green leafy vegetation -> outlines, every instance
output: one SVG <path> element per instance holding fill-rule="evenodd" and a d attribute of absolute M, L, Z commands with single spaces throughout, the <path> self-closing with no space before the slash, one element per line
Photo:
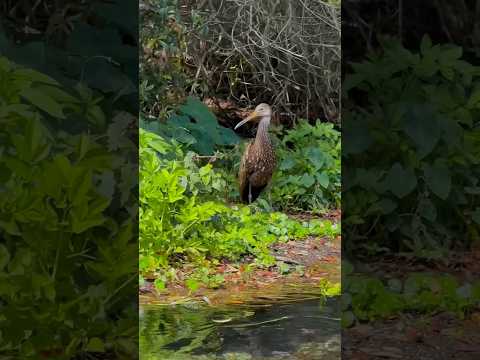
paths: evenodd
<path fill-rule="evenodd" d="M 413 252 L 422 257 L 440 257 L 451 247 L 467 247 L 479 238 L 480 189 L 479 184 L 480 134 L 478 124 L 480 69 L 462 59 L 462 49 L 452 45 L 433 45 L 428 36 L 424 36 L 418 52 L 408 50 L 395 40 L 383 40 L 383 51 L 363 62 L 352 64 L 353 72 L 345 80 L 344 91 L 363 99 L 362 110 L 352 105 L 344 113 L 344 165 L 356 170 L 345 173 L 344 186 L 345 223 L 349 229 L 349 252 L 359 248 L 370 254 L 388 250 Z"/>
<path fill-rule="evenodd" d="M 464 317 L 467 312 L 477 308 L 480 304 L 480 282 L 460 284 L 453 276 L 446 275 L 419 273 L 412 273 L 403 281 L 396 279 L 392 279 L 387 282 L 382 282 L 381 280 L 363 275 L 353 275 L 349 277 L 346 286 L 348 293 L 343 295 L 342 304 L 344 312 L 342 320 L 343 326 L 347 327 L 353 325 L 355 321 L 370 321 L 378 319 L 385 319 L 399 314 L 403 312 L 411 312 L 429 314 L 440 311 L 446 311 Z"/>
<path fill-rule="evenodd" d="M 301 222 L 290 219 L 287 215 L 276 212 L 271 213 L 261 212 L 245 206 L 230 206 L 221 200 L 228 182 L 222 177 L 222 172 L 218 172 L 209 164 L 198 167 L 193 159 L 195 155 L 192 151 L 185 154 L 181 145 L 173 140 L 169 141 L 156 134 L 140 129 L 140 270 L 142 274 L 158 273 L 167 280 L 165 274 L 173 266 L 177 266 L 185 261 L 205 266 L 218 264 L 221 259 L 237 260 L 246 255 L 254 255 L 259 266 L 270 266 L 275 264 L 274 258 L 269 254 L 269 245 L 277 241 L 285 241 L 291 238 L 300 238 L 312 235 L 333 237 L 339 234 L 339 226 L 326 221 L 314 220 L 307 222 Z M 208 271 L 200 274 L 193 274 L 187 286 L 195 289 L 199 279 L 208 279 Z M 216 279 L 212 285 L 214 288 L 221 279 Z"/>
<path fill-rule="evenodd" d="M 319 284 L 319 286 L 321 290 L 322 295 L 329 296 L 337 296 L 341 295 L 341 284 L 339 283 L 333 283 L 329 281 L 326 279 L 322 279 Z"/>
<path fill-rule="evenodd" d="M 278 165 L 268 191 L 261 195 L 259 203 L 266 209 L 275 209 L 292 212 L 310 211 L 320 213 L 340 206 L 340 187 L 341 183 L 340 162 L 341 146 L 340 133 L 329 123 L 317 123 L 313 126 L 302 120 L 294 129 L 288 129 L 271 135 L 276 145 Z M 228 201 L 239 201 L 236 177 L 241 156 L 245 148 L 243 143 L 233 147 L 239 140 L 232 130 L 219 126 L 214 116 L 203 103 L 190 98 L 187 103 L 180 108 L 180 112 L 197 116 L 199 121 L 189 122 L 187 114 L 172 116 L 167 123 L 141 121 L 142 128 L 181 145 L 189 154 L 187 160 L 188 167 L 193 170 L 195 154 L 212 156 L 219 160 L 216 173 L 225 180 L 221 183 L 215 183 L 215 187 L 224 189 L 224 199 Z M 185 124 L 177 122 L 177 118 L 182 120 Z"/>
<path fill-rule="evenodd" d="M 243 37 L 228 29 L 234 23 L 227 19 L 235 12 L 226 11 L 219 39 L 214 30 L 217 24 L 215 2 L 192 2 L 184 4 L 174 0 L 160 1 L 149 0 L 141 2 L 140 119 L 139 150 L 140 154 L 139 263 L 141 293 L 155 290 L 160 301 L 170 302 L 180 294 L 216 305 L 227 291 L 205 291 L 205 289 L 234 288 L 233 293 L 246 288 L 271 285 L 278 291 L 283 291 L 287 276 L 307 283 L 308 293 L 322 294 L 324 298 L 340 295 L 340 285 L 321 280 L 316 288 L 316 269 L 309 270 L 316 257 L 331 262 L 330 251 L 337 255 L 335 244 L 326 242 L 340 235 L 340 224 L 314 218 L 319 214 L 336 209 L 340 206 L 340 132 L 331 125 L 315 119 L 324 115 L 322 101 L 299 97 L 298 88 L 286 83 L 282 91 L 269 84 L 271 75 L 265 77 L 256 63 L 261 58 L 278 62 L 271 71 L 285 71 L 283 63 L 294 69 L 278 79 L 299 75 L 299 82 L 317 89 L 308 94 L 323 94 L 331 100 L 336 99 L 339 82 L 333 79 L 339 72 L 336 49 L 331 52 L 330 42 L 334 43 L 338 32 L 326 24 L 324 43 L 329 44 L 312 55 L 323 60 L 310 72 L 311 57 L 304 64 L 272 47 L 241 46 L 253 53 L 237 54 L 236 47 Z M 240 114 L 256 105 L 257 100 L 275 104 L 275 111 L 295 112 L 295 119 L 304 116 L 302 103 L 307 103 L 308 120 L 301 120 L 293 124 L 288 119 L 281 121 L 285 128 L 270 128 L 271 138 L 275 145 L 279 165 L 270 185 L 257 201 L 249 206 L 239 205 L 238 178 L 239 165 L 246 143 L 232 129 Z M 157 321 L 147 316 L 141 321 L 140 340 L 145 356 L 172 358 L 191 358 L 189 353 L 205 350 L 217 353 L 221 345 L 213 323 L 228 327 L 237 318 L 223 311 L 219 318 L 208 313 L 216 307 L 198 308 L 188 314 L 174 314 L 180 306 L 158 309 L 166 315 Z M 260 20 L 272 9 L 272 31 L 285 33 L 283 4 L 259 2 L 252 7 L 233 3 L 217 4 L 224 10 L 231 6 L 250 10 L 251 18 Z M 326 8 L 334 20 L 340 14 L 326 3 L 311 3 L 312 9 L 306 7 L 306 20 Z M 289 257 L 297 245 L 306 255 L 297 262 Z M 291 13 L 292 22 L 301 22 L 304 30 L 307 22 Z M 241 307 L 243 317 L 255 314 Z M 257 328 L 262 322 L 239 325 Z M 328 114 L 335 118 L 335 109 L 324 109 Z M 231 109 L 223 110 L 219 103 L 232 105 Z M 244 355 L 232 354 L 221 357 L 240 358 Z M 308 28 L 317 27 L 309 19 Z M 301 34 L 292 29 L 292 37 Z M 140 299 L 150 302 L 147 294 Z M 271 321 L 284 321 L 286 316 Z M 318 72 L 324 65 L 328 70 Z M 300 294 L 304 289 L 295 286 Z M 233 43 L 236 49 L 227 49 Z"/>
<path fill-rule="evenodd" d="M 109 100 L 120 108 L 120 101 L 131 106 L 137 106 L 137 90 L 138 54 L 137 47 L 133 44 L 138 30 L 138 19 L 131 14 L 136 13 L 138 4 L 131 2 L 123 2 L 121 6 L 111 2 L 88 0 L 81 3 L 71 0 L 64 1 L 60 4 L 50 0 L 45 1 L 43 6 L 34 6 L 28 1 L 21 0 L 5 3 L 1 10 L 4 20 L 0 25 L 0 47 L 4 56 L 19 63 L 47 74 L 64 85 L 72 88 L 79 79 L 91 89 L 98 90 L 104 94 L 112 93 L 116 95 Z M 25 32 L 25 25 L 32 31 Z M 37 98 L 39 104 L 43 99 Z"/>
<path fill-rule="evenodd" d="M 197 63 L 191 54 L 199 51 L 197 41 L 209 43 L 211 34 L 208 22 L 208 13 L 191 5 L 189 13 L 181 12 L 177 0 L 162 1 L 144 1 L 141 6 L 140 33 L 142 48 L 140 63 L 140 98 L 141 104 L 140 127 L 165 139 L 179 142 L 185 151 L 191 151 L 201 156 L 214 156 L 218 160 L 216 168 L 226 181 L 224 201 L 238 201 L 236 175 L 244 146 L 239 145 L 240 139 L 232 129 L 220 125 L 217 118 L 200 99 L 206 96 L 213 96 L 201 68 L 195 69 Z M 340 206 L 340 133 L 330 124 L 317 121 L 312 125 L 305 121 L 301 121 L 292 128 L 280 131 L 276 139 L 279 167 L 272 182 L 271 191 L 263 195 L 259 202 L 264 209 L 294 212 L 304 211 L 319 212 Z M 225 83 L 220 80 L 218 92 L 226 91 L 223 87 L 227 86 L 231 91 L 235 86 L 231 82 L 237 82 L 243 67 L 237 66 L 224 71 L 231 81 Z M 236 71 L 237 75 L 233 76 L 231 71 Z"/>
<path fill-rule="evenodd" d="M 3 240 L 0 246 L 0 292 L 2 312 L 0 323 L 3 355 L 24 358 L 55 357 L 70 358 L 89 352 L 100 352 L 136 354 L 135 334 L 137 330 L 127 318 L 136 319 L 135 309 L 127 310 L 131 304 L 130 289 L 124 285 L 133 285 L 137 268 L 137 246 L 135 240 L 135 164 L 127 159 L 129 154 L 135 154 L 135 145 L 121 133 L 132 122 L 127 113 L 110 113 L 104 110 L 104 98 L 81 82 L 72 89 L 64 88 L 54 79 L 42 73 L 16 65 L 0 56 L 0 117 L 2 124 L 0 131 L 2 141 L 0 165 L 0 235 Z M 89 132 L 59 130 L 51 124 L 67 125 L 82 118 L 77 128 L 99 129 Z M 109 136 L 98 136 L 103 131 Z M 124 318 L 119 321 L 119 312 Z"/>
<path fill-rule="evenodd" d="M 146 117 L 165 118 L 185 99 L 187 86 L 192 81 L 184 65 L 184 55 L 186 48 L 185 27 L 180 20 L 179 8 L 176 0 L 168 0 L 164 1 L 143 1 L 140 13 L 140 37 L 142 49 L 140 59 L 140 110 Z"/>
<path fill-rule="evenodd" d="M 277 151 L 279 159 L 279 165 L 271 185 L 271 194 L 272 204 L 281 210 L 297 211 L 301 210 L 320 211 L 330 208 L 340 207 L 341 170 L 340 162 L 341 148 L 340 133 L 329 123 L 319 123 L 312 125 L 305 121 L 301 121 L 294 129 L 287 130 L 281 139 Z"/>
<path fill-rule="evenodd" d="M 206 105 L 196 98 L 188 97 L 185 103 L 178 108 L 168 119 L 166 122 L 161 122 L 156 119 L 152 119 L 142 118 L 139 125 L 144 129 L 161 135 L 166 138 L 174 139 L 187 146 L 192 150 L 201 155 L 212 155 L 217 148 L 234 145 L 239 142 L 239 138 L 233 130 L 220 126 L 214 114 L 210 111 Z"/>
<path fill-rule="evenodd" d="M 429 315 L 444 311 L 454 314 L 462 319 L 480 306 L 480 281 L 476 280 L 470 281 L 462 281 L 449 274 L 434 272 L 410 272 L 401 278 L 395 277 L 381 278 L 375 275 L 355 272 L 350 262 L 342 260 L 342 295 L 341 299 L 342 313 L 342 327 L 349 327 L 358 322 L 364 322 L 389 319 L 403 313 L 411 313 Z"/>
<path fill-rule="evenodd" d="M 218 45 L 211 44 L 214 24 L 212 14 L 202 5 L 191 4 L 181 8 L 176 0 L 158 1 L 142 1 L 140 35 L 142 46 L 140 65 L 140 250 L 140 283 L 145 285 L 145 279 L 152 280 L 157 291 L 165 291 L 172 282 L 180 282 L 193 292 L 201 287 L 218 288 L 225 279 L 215 272 L 215 266 L 225 262 L 250 262 L 249 266 L 268 267 L 276 265 L 280 274 L 289 274 L 294 268 L 281 261 L 277 261 L 270 253 L 270 247 L 276 242 L 315 236 L 335 237 L 340 233 L 339 224 L 318 220 L 298 221 L 288 217 L 285 213 L 321 213 L 340 207 L 340 134 L 332 124 L 302 120 L 292 128 L 272 129 L 271 136 L 276 146 L 279 165 L 269 187 L 252 206 L 239 206 L 238 181 L 237 177 L 240 161 L 246 144 L 227 124 L 230 116 L 219 119 L 206 104 L 206 97 L 215 100 L 227 99 L 241 108 L 252 105 L 247 98 L 239 100 L 236 94 L 245 90 L 242 81 L 256 83 L 255 76 L 247 73 L 253 65 L 242 59 L 222 60 L 224 56 L 217 51 Z M 251 95 L 259 90 L 251 86 Z M 231 61 L 239 63 L 230 66 Z M 225 116 L 220 110 L 218 116 Z"/>

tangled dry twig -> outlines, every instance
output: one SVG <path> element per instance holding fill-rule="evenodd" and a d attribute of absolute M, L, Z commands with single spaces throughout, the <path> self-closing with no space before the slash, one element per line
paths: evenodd
<path fill-rule="evenodd" d="M 184 0 L 183 8 L 188 11 L 194 9 L 200 12 L 205 20 L 204 27 L 208 27 L 208 32 L 204 37 L 194 30 L 189 35 L 189 47 L 192 60 L 197 68 L 197 78 L 201 77 L 219 96 L 219 93 L 245 104 L 257 103 L 261 101 L 271 102 L 280 112 L 307 118 L 325 117 L 336 121 L 340 112 L 341 31 L 340 10 L 339 6 L 318 0 L 268 0 L 264 1 L 250 0 L 205 0 L 194 6 L 191 1 Z"/>

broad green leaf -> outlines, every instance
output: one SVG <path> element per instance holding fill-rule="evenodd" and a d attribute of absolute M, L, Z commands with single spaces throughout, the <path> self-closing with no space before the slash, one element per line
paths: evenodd
<path fill-rule="evenodd" d="M 180 128 L 187 129 L 196 140 L 193 147 L 196 151 L 203 155 L 213 154 L 216 145 L 232 145 L 239 142 L 238 136 L 230 129 L 222 127 L 218 124 L 215 116 L 204 103 L 194 97 L 189 97 L 184 105 L 180 107 L 181 115 L 173 115 L 168 122 Z"/>
<path fill-rule="evenodd" d="M 97 352 L 104 353 L 105 351 L 105 346 L 103 340 L 97 337 L 93 337 L 95 338 L 90 338 L 85 350 L 89 352 Z"/>
<path fill-rule="evenodd" d="M 0 110 L 0 118 L 5 117 L 6 117 L 11 114 L 15 114 L 25 118 L 34 118 L 36 113 L 32 111 L 32 107 L 30 105 L 24 104 L 12 104 L 14 105 L 9 105 L 3 106 Z"/>
<path fill-rule="evenodd" d="M 29 157 L 31 161 L 35 161 L 37 162 L 45 158 L 48 154 L 51 146 L 47 142 L 47 131 L 38 118 L 33 118 L 35 119 L 31 119 L 27 122 L 25 138 L 26 144 L 24 145 L 28 146 Z"/>
<path fill-rule="evenodd" d="M 443 50 L 441 53 L 440 61 L 447 63 L 451 63 L 456 60 L 460 59 L 462 57 L 463 51 L 462 47 L 451 45 L 453 46 L 449 46 L 449 48 Z"/>
<path fill-rule="evenodd" d="M 219 145 L 233 145 L 239 143 L 239 138 L 235 132 L 231 129 L 229 128 L 225 128 L 219 125 L 217 125 L 218 137 L 216 140 L 216 144 Z"/>
<path fill-rule="evenodd" d="M 102 216 L 98 215 L 100 214 L 105 210 L 107 209 L 110 204 L 111 199 L 105 197 L 97 196 L 93 198 L 93 199 L 89 204 L 89 214 L 91 215 L 95 215 L 100 219 L 104 220 Z"/>
<path fill-rule="evenodd" d="M 78 144 L 77 146 L 78 160 L 82 160 L 87 153 L 90 149 L 90 140 L 89 136 L 85 134 L 81 134 L 79 138 Z"/>
<path fill-rule="evenodd" d="M 54 157 L 54 163 L 57 169 L 59 174 L 61 174 L 62 180 L 63 180 L 65 185 L 69 186 L 71 182 L 71 176 L 73 172 L 72 167 L 69 160 L 65 155 L 61 154 L 58 155 Z"/>
<path fill-rule="evenodd" d="M 421 159 L 430 153 L 440 138 L 441 134 L 441 129 L 438 123 L 436 114 L 430 108 L 423 106 L 419 106 L 417 105 L 407 110 L 404 125 L 404 129 L 407 135 L 412 139 L 418 150 L 418 158 Z"/>
<path fill-rule="evenodd" d="M 306 155 L 310 162 L 314 165 L 316 169 L 321 169 L 325 164 L 325 157 L 321 149 L 320 149 L 316 147 L 311 147 L 306 149 Z"/>
<path fill-rule="evenodd" d="M 91 228 L 101 225 L 105 222 L 105 218 L 96 216 L 95 217 L 87 218 L 78 218 L 73 210 L 70 213 L 71 227 L 71 229 L 73 233 L 78 234 L 82 233 Z"/>
<path fill-rule="evenodd" d="M 186 103 L 180 107 L 181 112 L 189 116 L 199 122 L 208 127 L 215 127 L 217 121 L 215 116 L 208 108 L 204 103 L 197 99 L 192 97 L 188 97 Z"/>
<path fill-rule="evenodd" d="M 100 127 L 104 126 L 106 122 L 106 118 L 104 113 L 101 107 L 97 105 L 90 105 L 87 110 L 87 117 L 90 122 L 96 126 Z"/>
<path fill-rule="evenodd" d="M 284 159 L 283 159 L 280 164 L 279 167 L 280 170 L 288 170 L 294 167 L 296 163 L 295 159 L 292 157 L 288 157 Z"/>
<path fill-rule="evenodd" d="M 395 163 L 390 170 L 385 178 L 384 182 L 388 190 L 389 190 L 399 198 L 402 198 L 409 194 L 416 188 L 417 184 L 417 180 L 415 174 L 412 169 L 404 169 L 400 163 Z"/>
<path fill-rule="evenodd" d="M 5 164 L 11 172 L 15 173 L 15 175 L 22 178 L 26 180 L 31 180 L 32 174 L 32 169 L 29 165 L 22 161 L 14 157 L 8 156 L 4 156 L 4 160 Z"/>
<path fill-rule="evenodd" d="M 34 105 L 52 116 L 56 118 L 65 119 L 65 115 L 63 113 L 63 107 L 54 99 L 45 93 L 44 93 L 42 88 L 38 87 L 33 88 L 27 88 L 22 90 L 21 96 Z"/>
<path fill-rule="evenodd" d="M 70 194 L 70 199 L 73 205 L 79 204 L 79 203 L 88 201 L 87 195 L 93 185 L 92 182 L 92 173 L 89 169 L 76 168 L 72 175 L 76 176 L 72 180 L 72 186 L 69 192 Z"/>
<path fill-rule="evenodd" d="M 312 176 L 308 174 L 303 174 L 299 181 L 301 185 L 302 185 L 305 187 L 309 187 L 313 185 L 315 181 L 315 178 Z"/>
<path fill-rule="evenodd" d="M 320 173 L 316 174 L 316 178 L 318 182 L 324 189 L 328 188 L 330 181 L 328 174 L 325 172 Z"/>
<path fill-rule="evenodd" d="M 55 86 L 42 86 L 42 92 L 43 92 L 50 97 L 64 104 L 66 103 L 75 104 L 79 104 L 80 100 L 76 98 L 72 95 L 63 90 L 59 87 Z"/>
<path fill-rule="evenodd" d="M 348 118 L 344 120 L 343 129 L 343 149 L 342 156 L 353 154 L 358 154 L 368 149 L 373 142 L 372 136 L 369 130 L 369 125 L 366 119 L 360 118 Z"/>
<path fill-rule="evenodd" d="M 42 83 L 55 86 L 59 86 L 60 84 L 54 79 L 44 74 L 32 69 L 28 69 L 24 68 L 22 69 L 18 69 L 13 72 L 13 76 L 17 78 L 21 78 L 29 80 L 29 81 Z"/>
<path fill-rule="evenodd" d="M 425 164 L 423 168 L 425 181 L 427 185 L 433 193 L 445 201 L 450 193 L 451 187 L 451 176 L 450 171 L 445 165 L 438 163 L 433 164 L 435 165 Z"/>

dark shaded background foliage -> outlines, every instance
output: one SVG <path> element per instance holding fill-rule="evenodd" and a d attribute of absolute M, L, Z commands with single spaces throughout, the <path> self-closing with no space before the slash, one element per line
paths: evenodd
<path fill-rule="evenodd" d="M 445 1 L 418 2 L 398 1 L 342 1 L 342 68 L 344 81 L 343 110 L 344 125 L 342 174 L 344 191 L 343 202 L 344 245 L 351 253 L 372 255 L 392 251 L 396 252 L 411 251 L 420 256 L 439 257 L 448 249 L 469 247 L 478 240 L 478 198 L 477 194 L 478 159 L 478 110 L 476 104 L 478 84 L 478 61 L 480 38 L 478 20 L 479 4 L 474 1 L 449 2 Z M 438 120 L 456 129 L 445 130 L 446 138 L 440 140 L 432 129 L 439 129 Z M 446 44 L 434 47 L 435 55 L 424 56 L 429 40 L 423 37 L 428 34 L 432 44 Z M 409 174 L 413 174 L 412 179 L 413 190 L 400 195 L 398 189 L 408 183 Z M 431 140 L 436 144 L 432 153 L 424 154 L 423 145 Z M 440 185 L 449 193 L 442 198 L 431 189 Z M 412 65 L 417 61 L 424 62 L 421 66 Z M 400 220 L 391 219 L 400 215 Z M 353 65 L 359 61 L 364 65 Z M 355 155 L 351 150 L 356 147 Z"/>
<path fill-rule="evenodd" d="M 138 77 L 138 55 L 137 51 L 138 19 L 131 15 L 137 12 L 137 2 L 127 1 L 120 6 L 113 1 L 93 0 L 80 3 L 73 1 L 36 1 L 23 0 L 2 3 L 1 16 L 2 31 L 0 37 L 0 42 L 4 54 L 25 66 L 30 66 L 52 76 L 63 84 L 72 86 L 80 79 L 89 86 L 107 93 L 118 92 L 131 107 L 137 106 L 136 93 Z"/>
<path fill-rule="evenodd" d="M 478 21 L 480 13 L 480 6 L 476 0 L 462 0 L 454 2 L 443 0 L 417 2 L 413 0 L 404 0 L 400 2 L 385 0 L 347 0 L 342 2 L 342 40 L 344 44 L 342 48 L 342 71 L 349 69 L 348 62 L 363 58 L 367 50 L 374 50 L 379 48 L 378 35 L 388 35 L 397 37 L 408 49 L 418 49 L 423 35 L 428 33 L 434 43 L 452 43 L 462 47 L 467 58 L 472 61 L 479 55 L 480 47 L 480 25 Z"/>
<path fill-rule="evenodd" d="M 461 319 L 478 310 L 480 295 L 479 273 L 476 267 L 480 225 L 479 172 L 479 49 L 478 24 L 480 1 L 433 1 L 343 0 L 342 5 L 342 130 L 342 323 L 346 328 L 366 321 L 370 330 L 365 331 L 355 327 L 342 333 L 342 354 L 346 359 L 363 352 L 374 358 L 374 349 L 383 347 L 386 356 L 390 351 L 378 336 L 383 330 L 396 328 L 406 339 L 390 348 L 393 356 L 414 357 L 421 353 L 426 357 L 447 356 L 472 356 L 455 347 L 455 342 L 438 343 L 434 351 L 426 338 L 421 342 L 409 340 L 409 328 L 419 329 L 417 320 L 426 314 L 429 323 L 433 314 L 456 313 Z M 389 331 L 384 338 L 396 336 Z"/>
<path fill-rule="evenodd" d="M 137 117 L 138 111 L 137 78 L 137 1 L 21 1 L 1 2 L 0 50 L 2 85 L 1 139 L 2 145 L 0 188 L 2 192 L 0 208 L 0 276 L 1 348 L 2 356 L 16 358 L 83 358 L 87 356 L 106 358 L 136 358 L 138 354 L 137 280 L 138 276 L 137 209 Z"/>

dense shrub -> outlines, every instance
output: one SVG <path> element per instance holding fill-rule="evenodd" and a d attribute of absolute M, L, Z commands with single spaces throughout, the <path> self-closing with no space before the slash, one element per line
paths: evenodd
<path fill-rule="evenodd" d="M 357 99 L 362 109 L 357 109 L 352 101 L 347 101 L 344 116 L 344 166 L 350 168 L 345 174 L 343 188 L 344 192 L 345 222 L 347 228 L 348 244 L 356 244 L 375 252 L 384 247 L 400 250 L 413 250 L 420 254 L 431 256 L 440 255 L 440 249 L 456 245 L 467 245 L 477 237 L 480 223 L 479 187 L 480 136 L 478 116 L 480 107 L 480 72 L 478 68 L 462 60 L 462 49 L 451 45 L 433 45 L 426 35 L 418 53 L 410 51 L 393 41 L 384 41 L 382 53 L 370 56 L 368 61 L 352 65 L 354 72 L 346 78 L 344 89 L 349 95 L 349 99 Z"/>
<path fill-rule="evenodd" d="M 271 193 L 272 205 L 282 210 L 297 211 L 304 210 L 317 212 L 340 206 L 341 169 L 340 164 L 341 144 L 339 132 L 333 128 L 333 124 L 317 122 L 314 126 L 305 121 L 301 121 L 296 127 L 286 132 L 279 142 L 277 149 L 279 164 L 273 179 Z"/>

